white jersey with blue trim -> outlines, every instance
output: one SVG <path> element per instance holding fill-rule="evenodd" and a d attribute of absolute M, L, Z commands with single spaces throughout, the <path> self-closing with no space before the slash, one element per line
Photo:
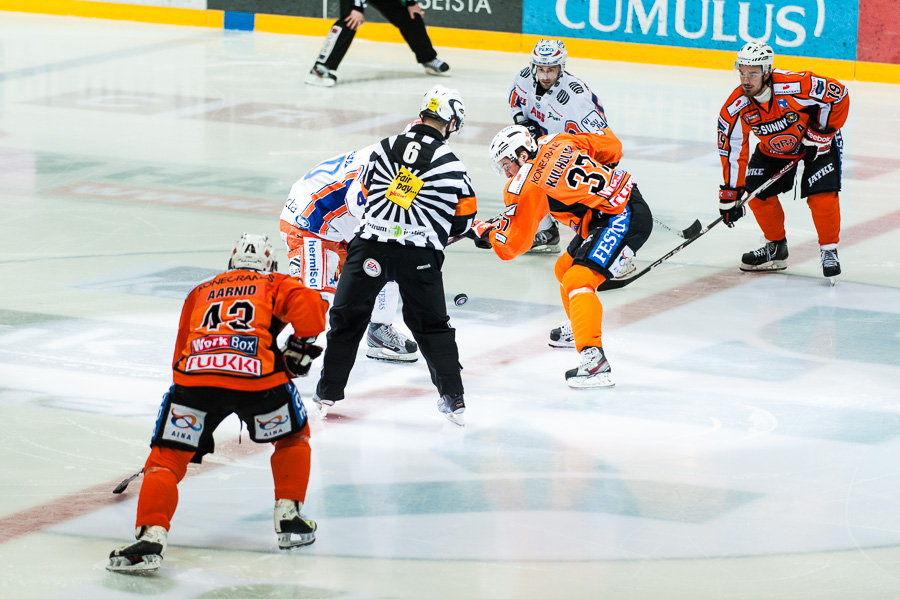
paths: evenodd
<path fill-rule="evenodd" d="M 520 124 L 526 119 L 536 122 L 541 129 L 541 135 L 560 133 L 594 133 L 608 127 L 604 109 L 599 99 L 582 80 L 564 71 L 554 85 L 542 95 L 538 96 L 538 84 L 533 76 L 531 67 L 526 67 L 515 77 L 509 96 L 509 104 L 514 123 Z"/>
<path fill-rule="evenodd" d="M 293 185 L 281 214 L 281 219 L 301 229 L 309 231 L 326 240 L 338 242 L 350 240 L 365 210 L 366 198 L 362 190 L 362 181 L 368 161 L 377 144 L 356 151 L 333 157 L 315 166 Z"/>

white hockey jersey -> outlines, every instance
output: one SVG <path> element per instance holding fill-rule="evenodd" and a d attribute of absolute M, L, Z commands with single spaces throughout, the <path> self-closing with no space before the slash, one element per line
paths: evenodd
<path fill-rule="evenodd" d="M 541 134 L 567 133 L 574 134 L 585 132 L 592 133 L 608 127 L 602 103 L 582 80 L 564 71 L 552 88 L 538 98 L 538 83 L 534 80 L 530 67 L 526 67 L 515 77 L 509 96 L 509 104 L 514 122 L 520 124 L 526 119 L 534 120 L 541 129 Z"/>
<path fill-rule="evenodd" d="M 353 152 L 333 157 L 315 166 L 293 185 L 281 214 L 281 220 L 313 233 L 326 240 L 338 242 L 351 240 L 365 210 L 366 198 L 362 190 L 362 181 L 368 161 L 377 144 Z"/>

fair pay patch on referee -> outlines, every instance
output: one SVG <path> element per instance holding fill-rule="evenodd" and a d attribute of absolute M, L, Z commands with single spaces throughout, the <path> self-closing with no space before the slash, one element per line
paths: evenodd
<path fill-rule="evenodd" d="M 388 188 L 386 198 L 407 210 L 416 196 L 423 186 L 423 181 L 414 175 L 405 167 L 401 167 L 399 171 Z"/>

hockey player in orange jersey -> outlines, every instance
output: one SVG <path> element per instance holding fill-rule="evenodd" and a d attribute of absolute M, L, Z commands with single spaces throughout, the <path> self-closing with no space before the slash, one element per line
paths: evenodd
<path fill-rule="evenodd" d="M 164 397 L 151 442 L 151 452 L 144 466 L 144 479 L 137 505 L 136 542 L 111 552 L 107 569 L 116 572 L 146 572 L 158 569 L 165 553 L 168 530 L 178 502 L 177 486 L 186 474 L 187 464 L 213 451 L 213 431 L 226 417 L 235 412 L 247 426 L 251 441 L 271 444 L 275 447 L 271 459 L 275 496 L 274 523 L 280 549 L 311 544 L 315 539 L 316 523 L 301 514 L 310 472 L 309 425 L 299 394 L 289 378 L 308 374 L 312 361 L 322 350 L 312 342 L 324 329 L 328 301 L 287 274 L 276 273 L 275 253 L 265 235 L 244 234 L 234 247 L 228 270 L 192 289 L 183 306 L 173 360 L 174 383 Z M 283 353 L 275 347 L 275 337 L 288 322 L 295 328 Z"/>
<path fill-rule="evenodd" d="M 543 137 L 538 146 L 523 126 L 513 125 L 501 130 L 493 139 L 490 151 L 493 169 L 509 178 L 503 196 L 506 209 L 496 225 L 477 220 L 472 230 L 479 241 L 489 243 L 502 260 L 511 260 L 529 249 L 540 221 L 549 213 L 561 223 L 575 230 L 576 236 L 556 263 L 555 273 L 560 285 L 562 303 L 571 321 L 576 347 L 581 354 L 581 365 L 566 372 L 567 384 L 574 388 L 610 387 L 614 384 L 601 341 L 602 306 L 595 289 L 605 280 L 617 276 L 648 238 L 652 229 L 652 215 L 630 174 L 616 166 L 622 155 L 621 143 L 608 128 L 595 133 L 559 134 Z"/>
<path fill-rule="evenodd" d="M 840 131 L 848 116 L 849 98 L 847 87 L 837 81 L 808 71 L 796 73 L 774 68 L 774 51 L 765 43 L 749 42 L 738 52 L 735 67 L 742 83 L 731 94 L 720 111 L 718 122 L 718 146 L 724 171 L 724 182 L 719 193 L 719 209 L 725 223 L 730 227 L 745 213 L 740 201 L 745 191 L 752 192 L 785 166 L 792 159 L 805 152 L 799 195 L 807 201 L 817 233 L 824 276 L 834 279 L 841 271 L 837 250 L 840 231 L 839 192 L 841 188 L 842 142 Z M 765 236 L 766 244 L 757 250 L 743 254 L 740 269 L 746 271 L 769 271 L 785 269 L 788 249 L 784 224 L 785 216 L 777 194 L 787 192 L 795 185 L 793 174 L 778 181 L 758 198 L 747 202 Z M 749 135 L 752 131 L 760 141 L 751 157 L 749 150 Z"/>

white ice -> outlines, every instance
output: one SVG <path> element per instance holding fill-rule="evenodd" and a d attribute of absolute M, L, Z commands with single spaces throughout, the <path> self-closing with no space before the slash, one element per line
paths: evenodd
<path fill-rule="evenodd" d="M 842 205 L 841 281 L 833 287 L 821 276 L 815 232 L 805 202 L 784 197 L 791 257 L 784 274 L 740 274 L 739 254 L 759 246 L 760 231 L 750 215 L 733 230 L 719 227 L 625 290 L 604 293 L 604 344 L 618 385 L 603 391 L 572 391 L 562 375 L 579 361 L 576 352 L 548 348 L 547 333 L 563 318 L 551 256 L 524 256 L 508 264 L 466 242 L 447 250 L 446 294 L 468 293 L 469 304 L 449 309 L 458 334 L 468 408 L 464 430 L 440 416 L 425 364 L 391 365 L 359 357 L 344 400 L 323 421 L 312 418 L 313 467 L 305 512 L 320 524 L 315 545 L 279 553 L 271 523 L 272 495 L 267 446 L 254 446 L 231 419 L 217 431 L 218 452 L 184 479 L 164 566 L 156 576 L 135 578 L 105 572 L 108 551 L 131 539 L 139 480 L 114 502 L 111 488 L 142 466 L 159 402 L 170 381 L 169 366 L 181 300 L 194 283 L 225 267 L 231 246 L 244 230 L 278 236 L 278 214 L 291 183 L 316 162 L 395 132 L 418 112 L 421 95 L 437 81 L 458 88 L 467 104 L 468 126 L 451 144 L 471 172 L 483 218 L 499 212 L 502 183 L 489 169 L 486 145 L 508 120 L 507 87 L 527 56 L 440 48 L 454 76 L 440 80 L 424 75 L 405 46 L 356 40 L 339 72 L 340 86 L 323 90 L 302 84 L 321 39 L 0 12 L 0 197 L 3 251 L 0 255 L 0 395 L 5 431 L 0 438 L 0 596 L 12 598 L 134 597 L 487 598 L 886 598 L 900 595 L 900 267 L 900 90 L 895 86 L 852 82 Z M 571 59 L 567 69 L 593 85 L 627 151 L 623 164 L 635 177 L 656 216 L 678 228 L 715 219 L 720 168 L 715 145 L 716 112 L 737 82 L 732 72 Z M 641 269 L 681 241 L 659 227 L 636 259 Z M 296 382 L 309 399 L 316 374 Z"/>

